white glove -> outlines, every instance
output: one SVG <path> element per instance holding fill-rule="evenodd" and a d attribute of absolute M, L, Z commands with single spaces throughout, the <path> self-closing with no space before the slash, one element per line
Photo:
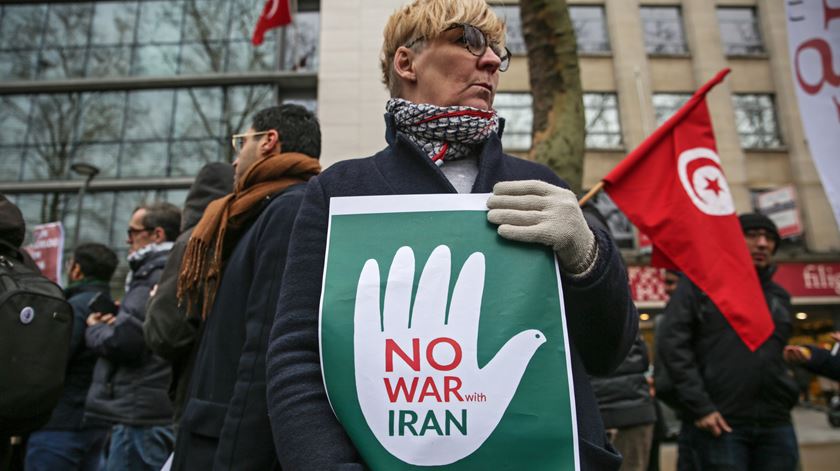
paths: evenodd
<path fill-rule="evenodd" d="M 562 267 L 567 274 L 578 275 L 589 272 L 597 257 L 597 246 L 594 235 L 586 222 L 573 192 L 541 181 L 533 180 L 503 182 L 497 183 L 493 189 L 493 195 L 487 200 L 489 222 L 499 224 L 498 233 L 504 238 L 524 242 L 534 242 L 547 245 L 555 251 Z"/>

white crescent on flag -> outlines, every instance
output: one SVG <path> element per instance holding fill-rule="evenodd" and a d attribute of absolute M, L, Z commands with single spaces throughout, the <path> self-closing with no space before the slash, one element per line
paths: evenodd
<path fill-rule="evenodd" d="M 277 12 L 279 8 L 279 4 L 280 0 L 270 0 L 272 1 L 270 10 L 266 16 L 267 19 L 274 17 L 274 16 Z"/>

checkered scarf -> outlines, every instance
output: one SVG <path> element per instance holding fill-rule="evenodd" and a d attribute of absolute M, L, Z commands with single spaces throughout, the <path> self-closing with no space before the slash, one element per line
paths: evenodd
<path fill-rule="evenodd" d="M 385 109 L 394 116 L 397 128 L 426 153 L 437 166 L 443 165 L 444 161 L 462 158 L 472 154 L 476 146 L 485 142 L 493 132 L 499 132 L 499 119 L 495 110 L 483 110 L 466 106 L 457 106 L 441 107 L 429 104 L 416 104 L 403 99 L 394 98 L 389 100 Z"/>

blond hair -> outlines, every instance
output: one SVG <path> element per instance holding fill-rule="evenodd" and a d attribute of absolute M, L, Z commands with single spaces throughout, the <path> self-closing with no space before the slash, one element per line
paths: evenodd
<path fill-rule="evenodd" d="M 393 13 L 386 24 L 383 34 L 384 38 L 380 60 L 384 83 L 394 98 L 400 94 L 400 84 L 393 67 L 394 56 L 397 49 L 418 38 L 433 40 L 440 36 L 445 29 L 456 23 L 465 23 L 475 26 L 485 34 L 489 42 L 504 45 L 506 25 L 489 6 L 485 0 L 414 0 Z"/>

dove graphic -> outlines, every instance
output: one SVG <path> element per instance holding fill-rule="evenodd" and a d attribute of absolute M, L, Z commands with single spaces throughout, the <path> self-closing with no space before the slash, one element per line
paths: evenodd
<path fill-rule="evenodd" d="M 435 466 L 451 464 L 472 454 L 484 443 L 500 422 L 514 395 L 532 356 L 547 339 L 538 329 L 525 330 L 512 337 L 483 368 L 478 368 L 477 345 L 481 303 L 485 278 L 485 259 L 481 252 L 472 253 L 463 265 L 454 287 L 447 317 L 447 308 L 451 271 L 451 255 L 448 246 L 440 245 L 433 250 L 420 277 L 412 306 L 412 293 L 415 271 L 414 251 L 409 247 L 401 247 L 394 256 L 385 288 L 384 309 L 380 309 L 380 275 L 378 263 L 371 259 L 364 264 L 358 281 L 354 315 L 354 359 L 356 390 L 361 410 L 375 437 L 388 452 L 404 462 L 420 466 Z"/>

